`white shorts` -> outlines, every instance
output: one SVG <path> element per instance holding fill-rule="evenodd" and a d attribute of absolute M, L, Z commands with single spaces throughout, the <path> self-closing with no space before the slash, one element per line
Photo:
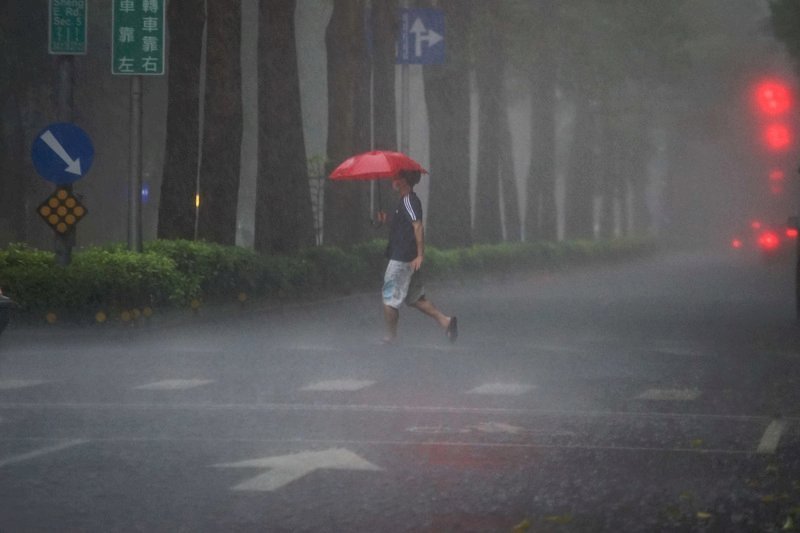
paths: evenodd
<path fill-rule="evenodd" d="M 394 260 L 390 260 L 387 266 L 385 274 L 382 294 L 384 304 L 397 310 L 404 302 L 407 306 L 414 303 L 424 296 L 424 289 L 420 271 L 414 271 L 411 262 L 403 262 Z"/>

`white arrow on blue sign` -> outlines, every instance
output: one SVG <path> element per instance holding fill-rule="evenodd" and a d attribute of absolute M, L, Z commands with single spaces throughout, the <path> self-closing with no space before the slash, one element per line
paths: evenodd
<path fill-rule="evenodd" d="M 71 123 L 54 123 L 43 129 L 37 136 L 32 145 L 31 155 L 34 166 L 39 174 L 46 180 L 59 185 L 69 185 L 88 173 L 93 161 L 94 149 L 91 140 L 84 130 Z"/>
<path fill-rule="evenodd" d="M 398 51 L 397 64 L 440 64 L 445 62 L 445 19 L 443 10 L 431 9 L 401 9 L 400 14 L 400 37 L 398 45 Z"/>

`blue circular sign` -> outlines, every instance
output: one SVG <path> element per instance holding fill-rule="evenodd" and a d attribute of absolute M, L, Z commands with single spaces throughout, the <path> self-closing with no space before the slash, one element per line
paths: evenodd
<path fill-rule="evenodd" d="M 41 130 L 32 144 L 31 155 L 34 166 L 39 174 L 46 180 L 59 185 L 68 185 L 87 174 L 93 162 L 94 150 L 90 137 L 79 127 L 70 123 L 54 123 Z"/>

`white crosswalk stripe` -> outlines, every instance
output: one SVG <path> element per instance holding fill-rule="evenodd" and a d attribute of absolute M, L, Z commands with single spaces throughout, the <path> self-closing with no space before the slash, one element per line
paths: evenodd
<path fill-rule="evenodd" d="M 490 395 L 520 395 L 525 394 L 533 390 L 535 386 L 529 384 L 509 383 L 487 383 L 474 388 L 468 392 L 469 394 Z"/>
<path fill-rule="evenodd" d="M 0 390 L 13 390 L 26 388 L 38 386 L 48 382 L 44 380 L 11 379 L 0 379 Z"/>
<path fill-rule="evenodd" d="M 164 391 L 169 390 L 185 390 L 202 386 L 213 383 L 213 380 L 199 379 L 174 379 L 170 380 L 163 380 L 135 387 L 136 390 L 160 390 Z"/>
<path fill-rule="evenodd" d="M 330 380 L 313 383 L 302 387 L 301 390 L 306 391 L 329 391 L 333 392 L 338 391 L 357 391 L 371 386 L 375 384 L 375 381 L 350 379 L 343 379 L 339 380 Z"/>
<path fill-rule="evenodd" d="M 701 393 L 695 389 L 650 389 L 637 396 L 637 399 L 659 401 L 692 401 L 697 399 Z"/>

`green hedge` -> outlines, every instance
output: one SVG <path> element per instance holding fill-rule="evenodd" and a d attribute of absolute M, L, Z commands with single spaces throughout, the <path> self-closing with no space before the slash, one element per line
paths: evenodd
<path fill-rule="evenodd" d="M 98 311 L 112 318 L 130 310 L 176 308 L 198 305 L 202 302 L 231 302 L 257 298 L 292 297 L 321 291 L 339 293 L 380 286 L 384 265 L 385 240 L 375 240 L 344 249 L 327 246 L 310 248 L 292 256 L 266 256 L 244 248 L 181 240 L 171 241 L 159 240 L 146 243 L 142 253 L 133 253 L 118 244 L 76 251 L 69 267 L 57 266 L 54 254 L 15 243 L 0 252 L 0 286 L 19 306 L 18 314 L 40 321 L 48 312 L 72 321 L 94 320 Z M 563 265 L 624 258 L 652 251 L 653 243 L 643 241 L 618 240 L 609 242 L 578 241 L 557 243 L 545 242 L 487 245 L 445 250 L 427 246 L 425 268 L 428 279 L 444 279 L 479 274 L 494 275 L 535 268 L 556 268 Z"/>

